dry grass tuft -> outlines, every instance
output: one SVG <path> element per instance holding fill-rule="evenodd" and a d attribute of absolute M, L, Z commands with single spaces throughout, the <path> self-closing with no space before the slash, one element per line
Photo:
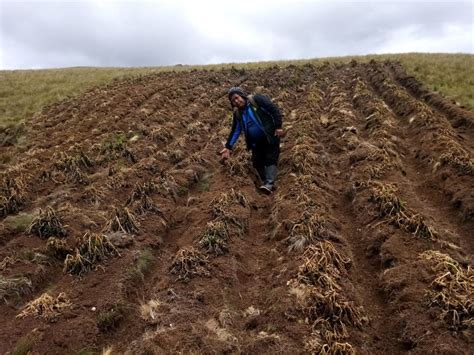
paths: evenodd
<path fill-rule="evenodd" d="M 131 195 L 127 201 L 127 205 L 135 201 L 140 201 L 143 197 L 150 196 L 153 192 L 157 191 L 157 185 L 152 181 L 146 181 L 142 183 L 137 183 L 134 188 Z"/>
<path fill-rule="evenodd" d="M 319 161 L 317 154 L 314 153 L 312 147 L 305 143 L 300 143 L 292 147 L 289 153 L 288 160 L 289 166 L 291 166 L 291 170 L 296 173 L 307 175 L 314 173 Z"/>
<path fill-rule="evenodd" d="M 159 214 L 163 225 L 166 226 L 166 220 L 163 215 L 160 209 L 153 201 L 150 195 L 158 190 L 158 186 L 151 180 L 136 184 L 133 190 L 131 195 L 127 201 L 127 205 L 134 204 L 134 211 L 139 214 L 144 214 L 147 212 L 154 212 Z"/>
<path fill-rule="evenodd" d="M 82 196 L 84 200 L 93 205 L 98 206 L 103 200 L 105 196 L 105 191 L 101 188 L 92 186 L 88 186 L 82 191 L 84 191 Z"/>
<path fill-rule="evenodd" d="M 108 222 L 104 228 L 104 232 L 115 232 L 119 231 L 125 233 L 137 233 L 139 230 L 139 223 L 133 213 L 128 210 L 127 208 L 123 208 L 119 209 L 115 208 L 115 216 Z"/>
<path fill-rule="evenodd" d="M 160 195 L 165 196 L 169 195 L 174 196 L 176 196 L 178 185 L 173 176 L 172 176 L 167 173 L 163 173 L 162 176 L 158 177 L 155 181 L 155 183 L 157 187 L 157 191 Z"/>
<path fill-rule="evenodd" d="M 158 310 L 162 305 L 162 303 L 157 299 L 154 299 L 150 300 L 146 303 L 141 303 L 140 308 L 140 315 L 142 319 L 148 323 L 152 324 L 157 322 L 158 321 L 157 316 Z"/>
<path fill-rule="evenodd" d="M 313 321 L 313 328 L 318 329 L 322 319 L 330 322 L 333 328 L 339 333 L 344 333 L 345 325 L 352 325 L 360 328 L 369 321 L 363 314 L 361 307 L 357 307 L 351 302 L 347 301 L 335 290 L 326 290 L 321 292 L 315 288 L 311 288 L 310 294 L 305 308 L 305 312 L 312 323 Z"/>
<path fill-rule="evenodd" d="M 50 237 L 47 241 L 46 246 L 48 253 L 53 256 L 59 259 L 64 259 L 68 254 L 73 253 L 71 249 L 67 244 L 65 240 L 56 238 L 54 237 Z"/>
<path fill-rule="evenodd" d="M 225 161 L 224 163 L 230 176 L 238 176 L 245 177 L 248 175 L 249 169 L 250 154 L 245 150 L 237 148 L 234 152 L 232 158 Z"/>
<path fill-rule="evenodd" d="M 306 342 L 305 344 L 305 348 L 309 353 L 314 354 L 328 355 L 332 354 L 343 355 L 355 355 L 356 353 L 354 349 L 350 343 L 344 342 L 340 342 L 332 340 L 333 336 L 330 331 L 322 332 L 314 331 Z"/>
<path fill-rule="evenodd" d="M 156 203 L 155 203 L 151 197 L 144 195 L 139 200 L 135 201 L 133 205 L 133 209 L 138 215 L 142 215 L 148 212 L 156 213 L 159 217 L 161 223 L 165 228 L 167 224 L 167 221 L 162 212 Z"/>
<path fill-rule="evenodd" d="M 29 234 L 33 234 L 39 236 L 40 238 L 57 237 L 65 237 L 67 234 L 67 232 L 56 213 L 51 207 L 46 207 L 48 208 L 44 211 L 40 209 L 39 214 L 31 223 L 26 232 Z"/>
<path fill-rule="evenodd" d="M 285 241 L 289 246 L 288 247 L 289 251 L 296 251 L 300 252 L 304 250 L 306 246 L 317 241 L 334 238 L 333 231 L 332 233 L 326 220 L 319 215 L 312 213 L 308 209 L 308 211 L 303 212 L 302 216 L 295 221 L 292 221 L 290 225 L 290 232 Z"/>
<path fill-rule="evenodd" d="M 234 204 L 239 204 L 246 208 L 250 208 L 250 204 L 248 200 L 245 195 L 241 193 L 236 191 L 232 188 L 229 192 L 225 192 L 216 197 L 212 200 L 210 204 L 212 208 L 213 213 L 216 218 L 222 217 L 229 213 L 228 207 Z"/>
<path fill-rule="evenodd" d="M 87 184 L 89 179 L 84 175 L 83 170 L 89 168 L 93 167 L 93 161 L 84 153 L 81 150 L 78 155 L 74 156 L 70 156 L 65 152 L 61 152 L 55 157 L 56 159 L 54 166 L 57 170 L 64 173 L 68 182 L 76 183 L 81 184 Z"/>
<path fill-rule="evenodd" d="M 188 248 L 183 248 L 178 251 L 173 260 L 170 270 L 172 274 L 178 274 L 178 280 L 187 281 L 192 277 L 197 276 L 203 276 L 210 277 L 210 272 L 208 268 L 208 260 L 206 256 L 202 253 L 192 247 Z"/>
<path fill-rule="evenodd" d="M 323 354 L 336 353 L 353 353 L 352 345 L 343 342 L 349 338 L 347 327 L 352 326 L 360 328 L 369 321 L 363 313 L 363 308 L 346 299 L 341 284 L 342 275 L 347 275 L 347 270 L 351 263 L 350 259 L 341 254 L 330 241 L 324 241 L 308 247 L 302 256 L 303 264 L 299 267 L 297 277 L 289 282 L 292 294 L 297 295 L 298 307 L 305 315 L 307 320 L 311 325 L 313 332 L 311 338 L 306 342 L 306 346 L 309 351 Z"/>
<path fill-rule="evenodd" d="M 71 307 L 71 303 L 67 297 L 65 293 L 61 293 L 55 298 L 47 293 L 43 293 L 40 297 L 28 303 L 23 309 L 17 316 L 17 318 L 23 318 L 31 316 L 44 319 L 49 321 L 53 321 L 60 315 L 63 310 Z"/>
<path fill-rule="evenodd" d="M 152 140 L 156 143 L 165 143 L 169 141 L 173 138 L 173 136 L 172 132 L 168 129 L 164 127 L 159 127 L 152 130 L 150 135 Z"/>
<path fill-rule="evenodd" d="M 216 221 L 212 221 L 207 223 L 206 227 L 199 242 L 200 247 L 203 248 L 206 253 L 212 253 L 216 255 L 222 255 L 228 252 L 227 243 L 229 239 L 229 233 L 226 224 L 222 221 L 218 220 Z"/>
<path fill-rule="evenodd" d="M 153 212 L 159 214 L 161 219 L 161 223 L 165 226 L 167 225 L 167 222 L 158 206 L 154 202 L 152 198 L 149 195 L 158 190 L 158 186 L 152 181 L 148 181 L 141 184 L 140 183 L 136 184 L 133 190 L 131 195 L 127 201 L 127 205 L 134 204 L 134 210 L 137 214 L 141 215 L 147 212 Z"/>
<path fill-rule="evenodd" d="M 375 188 L 372 191 L 371 201 L 378 203 L 378 208 L 380 212 L 381 217 L 394 217 L 406 210 L 405 202 L 399 199 L 395 194 L 397 190 L 395 186 L 391 185 L 387 185 L 377 184 Z"/>
<path fill-rule="evenodd" d="M 82 238 L 81 242 L 78 248 L 75 249 L 74 254 L 68 254 L 65 259 L 63 271 L 68 272 L 72 274 L 81 275 L 93 269 L 93 266 L 108 256 L 120 256 L 120 254 L 113 244 L 109 240 L 105 235 L 99 234 L 92 234 L 86 233 Z"/>
<path fill-rule="evenodd" d="M 303 254 L 303 263 L 299 268 L 297 280 L 301 283 L 311 285 L 320 285 L 325 288 L 334 289 L 339 289 L 339 287 L 335 281 L 342 275 L 345 275 L 351 264 L 351 260 L 347 257 L 343 256 L 334 246 L 331 242 L 324 241 L 308 247 Z"/>
<path fill-rule="evenodd" d="M 194 135 L 202 130 L 205 126 L 205 124 L 201 121 L 197 120 L 189 124 L 188 125 L 186 129 L 186 133 L 190 135 Z"/>
<path fill-rule="evenodd" d="M 170 163 L 175 164 L 179 163 L 180 162 L 184 159 L 185 155 L 182 149 L 171 149 L 167 151 L 166 152 L 166 156 Z"/>
<path fill-rule="evenodd" d="M 7 303 L 8 298 L 16 297 L 20 297 L 31 292 L 33 286 L 31 281 L 26 277 L 19 277 L 7 278 L 1 275 L 0 276 L 0 301 Z"/>
<path fill-rule="evenodd" d="M 448 164 L 456 168 L 461 174 L 473 176 L 474 174 L 474 159 L 471 159 L 468 154 L 463 152 L 459 149 L 452 148 L 450 152 L 442 154 L 440 157 L 440 163 L 443 165 Z"/>
<path fill-rule="evenodd" d="M 19 177 L 13 178 L 6 175 L 2 177 L 2 183 L 0 186 L 0 217 L 4 217 L 10 214 L 16 213 L 22 208 L 25 203 L 26 199 L 25 193 L 26 189 L 26 184 L 23 178 Z"/>
<path fill-rule="evenodd" d="M 227 230 L 233 225 L 237 227 L 238 231 L 236 232 L 239 234 L 245 231 L 248 227 L 248 222 L 247 218 L 239 217 L 232 209 L 236 206 L 241 206 L 247 209 L 251 208 L 248 200 L 245 195 L 232 189 L 229 192 L 223 193 L 213 199 L 210 203 L 214 217 L 222 222 L 217 223 L 225 223 Z M 229 229 L 227 232 L 228 233 L 232 232 Z"/>
<path fill-rule="evenodd" d="M 420 258 L 428 261 L 432 264 L 432 268 L 436 273 L 436 277 L 431 284 L 432 290 L 428 291 L 429 303 L 430 306 L 437 306 L 442 309 L 438 317 L 445 321 L 451 330 L 457 331 L 469 329 L 474 329 L 474 300 L 472 296 L 474 295 L 474 270 L 471 266 L 463 267 L 448 255 L 436 251 L 430 250 L 421 254 Z"/>
<path fill-rule="evenodd" d="M 438 235 L 436 231 L 426 223 L 423 217 L 406 207 L 405 203 L 395 195 L 396 188 L 392 185 L 385 185 L 377 183 L 372 189 L 372 194 L 370 200 L 378 205 L 378 209 L 381 217 L 388 217 L 389 222 L 401 228 L 417 237 L 425 239 L 435 239 Z"/>

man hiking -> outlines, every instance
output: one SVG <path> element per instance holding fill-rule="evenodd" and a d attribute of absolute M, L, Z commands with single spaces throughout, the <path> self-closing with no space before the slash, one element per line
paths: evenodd
<path fill-rule="evenodd" d="M 263 183 L 259 188 L 265 193 L 270 194 L 274 189 L 277 172 L 277 167 L 280 150 L 280 139 L 284 134 L 282 127 L 282 115 L 278 107 L 266 96 L 259 94 L 247 96 L 245 92 L 239 87 L 232 87 L 228 92 L 228 98 L 234 110 L 232 127 L 224 149 L 220 152 L 223 160 L 229 159 L 233 148 L 239 137 L 241 132 L 244 131 L 247 148 L 252 151 L 252 162 L 254 167 L 257 171 Z"/>

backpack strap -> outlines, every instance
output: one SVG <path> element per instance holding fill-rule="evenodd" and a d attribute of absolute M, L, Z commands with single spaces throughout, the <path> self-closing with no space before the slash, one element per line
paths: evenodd
<path fill-rule="evenodd" d="M 253 107 L 254 106 L 256 108 L 258 108 L 259 107 L 257 103 L 255 101 L 253 93 L 252 95 L 248 95 L 247 98 Z"/>

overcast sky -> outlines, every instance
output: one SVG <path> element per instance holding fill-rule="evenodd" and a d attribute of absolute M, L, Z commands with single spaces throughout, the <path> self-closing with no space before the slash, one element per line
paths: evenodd
<path fill-rule="evenodd" d="M 453 52 L 474 53 L 474 0 L 460 1 L 399 0 L 395 1 L 337 1 L 272 0 L 172 1 L 159 0 L 135 1 L 128 0 L 52 1 L 32 0 L 28 1 L 0 0 L 0 69 L 44 68 L 82 66 L 155 66 L 181 64 L 201 64 L 306 58 L 381 53 L 426 52 Z"/>

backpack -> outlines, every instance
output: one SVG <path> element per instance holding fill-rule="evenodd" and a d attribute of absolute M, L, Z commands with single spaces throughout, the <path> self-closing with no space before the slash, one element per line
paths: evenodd
<path fill-rule="evenodd" d="M 252 95 L 248 95 L 247 98 L 253 107 L 254 106 L 257 110 L 259 107 L 257 103 L 256 103 L 254 98 L 254 94 L 250 94 Z"/>

